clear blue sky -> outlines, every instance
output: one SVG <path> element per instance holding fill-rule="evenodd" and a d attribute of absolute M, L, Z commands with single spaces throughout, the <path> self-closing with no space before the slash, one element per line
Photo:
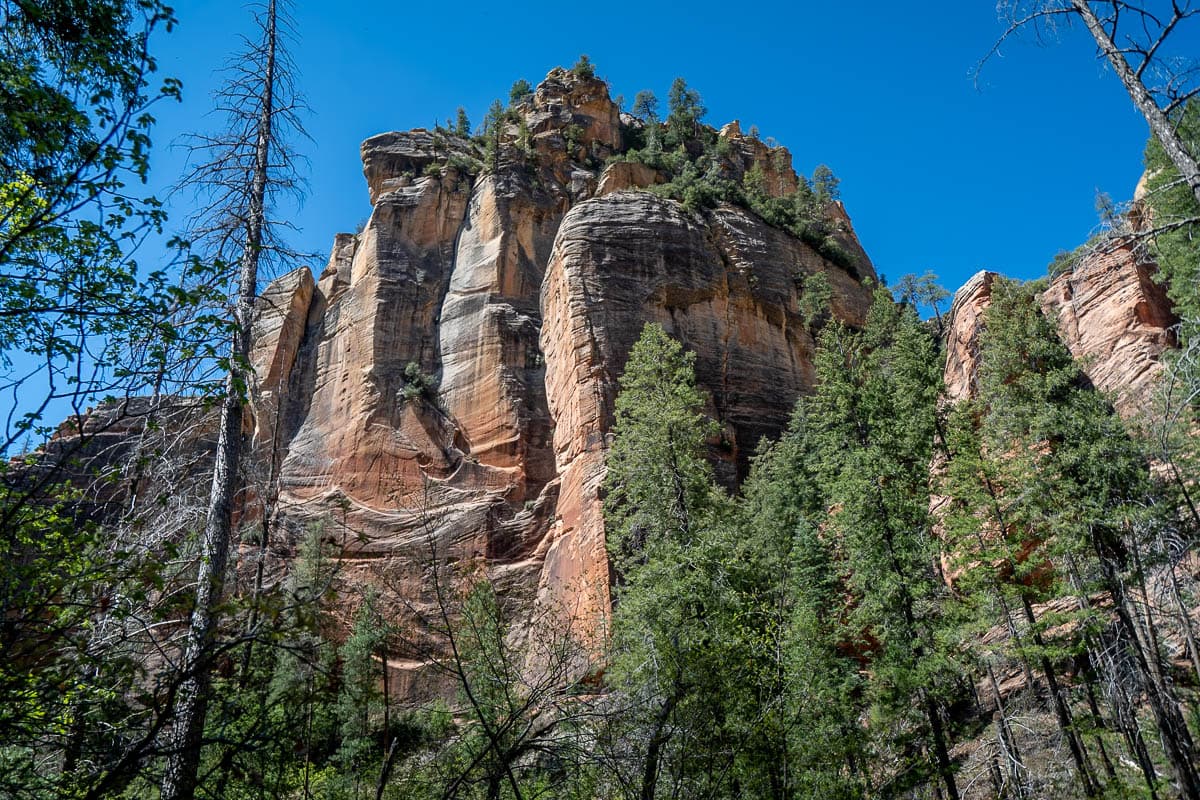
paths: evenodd
<path fill-rule="evenodd" d="M 351 230 L 370 211 L 357 150 L 362 139 L 377 132 L 430 125 L 464 105 L 473 122 L 521 76 L 535 84 L 551 68 L 587 52 L 616 93 L 629 99 L 646 87 L 662 97 L 677 74 L 702 93 L 714 126 L 735 118 L 790 147 L 799 171 L 827 162 L 842 180 L 843 196 L 863 243 L 879 269 L 891 278 L 932 268 L 952 290 L 980 267 L 1020 277 L 1037 277 L 1058 250 L 1081 244 L 1095 225 L 1094 195 L 1099 190 L 1128 199 L 1139 176 L 1146 129 L 1115 77 L 1099 63 L 1083 30 L 1068 31 L 1056 45 L 1013 42 L 985 67 L 977 86 L 970 73 L 1002 30 L 992 2 L 890 2 L 690 3 L 685 12 L 668 3 L 481 3 L 304 2 L 297 11 L 299 79 L 313 112 L 306 122 L 314 142 L 301 144 L 311 161 L 309 197 L 297 216 L 299 248 L 326 254 L 335 232 Z M 184 80 L 184 105 L 159 108 L 155 182 L 169 183 L 180 168 L 182 154 L 165 146 L 182 133 L 212 126 L 205 117 L 218 69 L 250 17 L 239 0 L 178 0 L 179 28 L 157 42 L 161 72 Z"/>

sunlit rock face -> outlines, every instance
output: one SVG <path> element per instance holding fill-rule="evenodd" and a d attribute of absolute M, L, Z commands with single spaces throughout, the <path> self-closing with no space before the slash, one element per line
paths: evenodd
<path fill-rule="evenodd" d="M 641 164 L 603 163 L 622 147 L 623 123 L 603 81 L 556 69 L 516 110 L 522 121 L 505 123 L 496 169 L 477 170 L 485 152 L 477 144 L 437 130 L 381 134 L 363 143 L 362 156 L 373 212 L 361 232 L 336 237 L 328 265 L 315 281 L 304 272 L 285 275 L 264 292 L 254 361 L 261 381 L 257 458 L 273 447 L 279 488 L 275 514 L 293 532 L 320 519 L 344 546 L 343 579 L 382 585 L 399 609 L 418 610 L 431 604 L 430 559 L 479 564 L 517 610 L 551 606 L 566 610 L 581 635 L 599 632 L 611 602 L 600 493 L 619 376 L 644 323 L 658 322 L 696 354 L 698 378 L 723 433 L 710 447 L 719 477 L 728 487 L 738 484 L 760 439 L 780 433 L 798 396 L 813 386 L 813 342 L 799 311 L 805 277 L 823 272 L 833 290 L 832 313 L 853 325 L 865 320 L 874 272 L 840 203 L 826 213 L 847 267 L 832 263 L 807 244 L 732 205 L 696 212 L 642 190 L 665 179 Z M 786 194 L 797 186 L 787 152 L 742 135 L 736 125 L 725 128 L 729 171 L 760 169 L 770 194 Z"/>
<path fill-rule="evenodd" d="M 1176 345 L 1172 327 L 1178 322 L 1163 287 L 1155 281 L 1153 264 L 1139 258 L 1132 243 L 1115 241 L 1084 255 L 1072 268 L 1054 277 L 1039 297 L 1044 314 L 1056 321 L 1059 335 L 1097 389 L 1107 394 L 1122 417 L 1131 418 L 1152 404 L 1154 387 L 1163 367 L 1163 355 Z M 966 399 L 975 393 L 978 337 L 996 273 L 979 272 L 960 288 L 954 298 L 945 337 L 946 358 L 945 373 L 946 395 L 952 400 Z"/>

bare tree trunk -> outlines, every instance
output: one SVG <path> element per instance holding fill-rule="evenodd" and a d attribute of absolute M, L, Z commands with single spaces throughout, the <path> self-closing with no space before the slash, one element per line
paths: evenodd
<path fill-rule="evenodd" d="M 1111 595 L 1118 623 L 1127 641 L 1145 685 L 1147 697 L 1157 724 L 1167 758 L 1180 785 L 1181 796 L 1190 800 L 1200 800 L 1200 780 L 1194 762 L 1195 748 L 1175 695 L 1169 686 L 1160 683 L 1138 638 L 1137 627 L 1133 617 L 1132 602 L 1125 589 L 1123 580 L 1111 558 L 1097 547 L 1107 589 Z"/>
<path fill-rule="evenodd" d="M 212 485 L 203 537 L 195 607 L 190 620 L 183 664 L 184 678 L 176 705 L 176 719 L 168 745 L 168 758 L 161 788 L 161 800 L 190 800 L 194 797 L 210 688 L 212 646 L 218 621 L 217 608 L 223 591 L 232 531 L 232 516 L 242 450 L 243 396 L 247 381 L 259 257 L 263 246 L 264 212 L 267 186 L 274 101 L 276 34 L 276 0 L 270 0 L 266 12 L 265 48 L 266 70 L 262 78 L 261 104 L 256 135 L 254 168 L 240 264 L 233 345 L 225 389 Z"/>
<path fill-rule="evenodd" d="M 1083 20 L 1088 30 L 1122 82 L 1136 107 L 1146 120 L 1151 130 L 1197 199 L 1200 203 L 1200 164 L 1187 150 L 1167 115 L 1158 105 L 1141 79 L 1140 71 L 1135 71 L 1090 6 L 1088 0 L 1072 0 L 1071 5 Z"/>

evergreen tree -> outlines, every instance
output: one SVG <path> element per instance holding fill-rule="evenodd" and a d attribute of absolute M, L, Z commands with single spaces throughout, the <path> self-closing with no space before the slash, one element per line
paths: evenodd
<path fill-rule="evenodd" d="M 510 89 L 509 99 L 511 105 L 519 103 L 533 95 L 533 88 L 527 79 L 521 78 L 514 82 Z"/>
<path fill-rule="evenodd" d="M 630 354 L 617 400 L 613 444 L 609 455 L 605 505 L 607 541 L 617 576 L 609 683 L 630 698 L 633 709 L 625 723 L 638 745 L 637 765 L 630 779 L 640 800 L 653 800 L 662 791 L 701 793 L 713 792 L 726 778 L 732 761 L 723 712 L 729 670 L 736 665 L 722 657 L 722 606 L 726 598 L 714 574 L 721 567 L 713 532 L 723 505 L 704 456 L 706 438 L 715 434 L 715 425 L 702 415 L 703 396 L 695 386 L 693 354 L 687 353 L 656 324 L 648 324 Z M 669 789 L 659 789 L 662 779 L 670 779 Z"/>
<path fill-rule="evenodd" d="M 1131 525 L 1151 492 L 1147 467 L 1106 400 L 1089 387 L 1028 286 L 997 278 L 980 340 L 979 397 L 974 409 L 957 414 L 951 432 L 950 493 L 962 507 L 955 529 L 979 542 L 975 549 L 964 548 L 962 558 L 1000 592 L 1011 593 L 1029 632 L 1021 654 L 1040 667 L 1058 723 L 1068 741 L 1084 793 L 1097 796 L 1101 790 L 1053 663 L 1060 655 L 1095 649 L 1091 636 L 1096 613 L 1088 597 L 1100 591 L 1110 597 L 1120 646 L 1136 669 L 1157 723 L 1166 754 L 1185 797 L 1196 791 L 1191 739 L 1172 688 L 1163 680 L 1159 651 L 1148 647 L 1139 631 L 1139 616 L 1129 586 L 1139 583 L 1141 569 L 1129 559 L 1139 548 Z M 1035 614 L 1035 605 L 1060 596 L 1076 599 L 1075 639 L 1057 644 L 1047 639 L 1045 629 L 1068 620 Z M 1133 719 L 1123 723 L 1131 751 L 1151 786 L 1156 780 Z M 1125 701 L 1111 698 L 1118 720 L 1126 715 Z"/>
<path fill-rule="evenodd" d="M 815 168 L 812 178 L 812 185 L 814 189 L 816 202 L 821 206 L 840 199 L 840 181 L 827 165 L 821 164 Z"/>
<path fill-rule="evenodd" d="M 380 658 L 385 651 L 388 629 L 379 611 L 377 596 L 369 592 L 356 612 L 350 635 L 339 649 L 341 668 L 341 683 L 337 701 L 337 714 L 340 724 L 340 743 L 337 758 L 349 778 L 354 782 L 356 796 L 360 782 L 367 780 L 368 769 L 381 762 L 384 755 L 381 751 L 381 732 L 387 731 L 388 700 L 379 688 L 386 682 L 386 658 Z"/>
<path fill-rule="evenodd" d="M 576 77 L 584 79 L 589 79 L 593 78 L 595 74 L 594 65 L 586 54 L 581 54 L 579 58 L 570 70 Z"/>
<path fill-rule="evenodd" d="M 457 110 L 456 117 L 453 129 L 455 135 L 465 138 L 469 138 L 471 134 L 471 125 L 467 114 L 464 108 L 460 106 Z"/>
<path fill-rule="evenodd" d="M 648 90 L 641 90 L 636 95 L 631 111 L 633 115 L 638 117 L 649 123 L 657 122 L 658 118 L 657 113 L 658 105 L 658 101 L 654 93 Z"/>
<path fill-rule="evenodd" d="M 1151 138 L 1147 144 L 1144 157 L 1146 170 L 1146 201 L 1149 205 L 1150 223 L 1156 230 L 1151 241 L 1154 257 L 1177 312 L 1184 321 L 1182 329 L 1185 339 L 1195 335 L 1200 324 L 1200 248 L 1200 204 L 1185 181 L 1181 180 L 1178 172 L 1157 138 Z M 1183 142 L 1194 151 L 1200 148 L 1200 105 L 1193 100 L 1179 111 L 1176 129 Z"/>
<path fill-rule="evenodd" d="M 506 120 L 506 112 L 499 99 L 493 101 L 483 123 L 482 134 L 484 138 L 485 155 L 484 159 L 486 168 L 492 171 L 498 169 L 502 144 L 503 131 Z"/>
<path fill-rule="evenodd" d="M 941 367 L 934 342 L 911 308 L 896 306 L 885 289 L 877 290 L 865 328 L 860 333 L 833 322 L 822 333 L 816 359 L 818 383 L 807 412 L 818 454 L 816 472 L 829 513 L 825 527 L 844 553 L 849 570 L 848 585 L 854 604 L 850 622 L 860 631 L 853 643 L 870 662 L 872 677 L 867 688 L 877 723 L 902 729 L 923 719 L 923 737 L 933 753 L 933 767 L 951 798 L 958 796 L 943 708 L 952 697 L 954 666 L 938 646 L 940 582 L 933 567 L 936 552 L 931 531 L 929 467 L 937 420 L 936 400 L 940 389 Z"/>
<path fill-rule="evenodd" d="M 701 96 L 698 91 L 689 88 L 683 78 L 678 77 L 673 80 L 668 96 L 667 136 L 666 143 L 668 147 L 674 147 L 696 138 L 700 128 L 700 122 L 707 113 L 707 109 L 703 106 Z"/>
<path fill-rule="evenodd" d="M 769 778 L 770 791 L 761 796 L 816 798 L 861 796 L 866 790 L 863 759 L 865 734 L 858 719 L 863 712 L 860 666 L 845 646 L 854 635 L 841 614 L 846 605 L 845 568 L 821 527 L 825 518 L 825 504 L 818 480 L 815 459 L 817 448 L 802 399 L 783 438 L 757 457 L 744 487 L 744 501 L 739 509 L 741 552 L 734 562 L 740 565 L 750 595 L 739 616 L 744 636 L 751 633 L 752 656 L 760 666 L 757 697 L 759 723 L 753 740 L 761 745 L 748 754 Z"/>

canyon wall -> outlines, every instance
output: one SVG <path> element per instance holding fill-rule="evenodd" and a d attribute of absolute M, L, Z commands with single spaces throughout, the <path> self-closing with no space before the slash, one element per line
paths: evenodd
<path fill-rule="evenodd" d="M 373 212 L 360 233 L 337 236 L 328 265 L 315 280 L 305 269 L 278 278 L 262 295 L 254 358 L 259 381 L 255 414 L 256 460 L 270 464 L 278 495 L 274 514 L 293 534 L 318 521 L 343 546 L 343 579 L 376 583 L 409 610 L 431 603 L 430 562 L 478 563 L 518 607 L 558 608 L 584 636 L 599 631 L 609 607 L 609 574 L 601 513 L 601 491 L 618 377 L 644 323 L 659 322 L 697 356 L 698 381 L 723 432 L 711 448 L 722 482 L 736 486 L 761 438 L 779 434 L 797 397 L 813 385 L 812 340 L 799 309 L 807 277 L 826 275 L 835 316 L 856 325 L 865 319 L 874 272 L 840 204 L 828 204 L 824 219 L 845 258 L 836 264 L 815 248 L 733 204 L 694 210 L 645 190 L 666 180 L 648 165 L 608 158 L 623 151 L 622 136 L 640 123 L 621 115 L 602 81 L 558 69 L 512 110 L 490 169 L 479 172 L 479 160 L 492 157 L 476 144 L 443 131 L 417 130 L 371 137 L 361 150 Z M 733 180 L 758 166 L 769 196 L 788 196 L 799 184 L 786 149 L 769 147 L 731 124 L 717 134 L 725 140 L 723 168 Z"/>

